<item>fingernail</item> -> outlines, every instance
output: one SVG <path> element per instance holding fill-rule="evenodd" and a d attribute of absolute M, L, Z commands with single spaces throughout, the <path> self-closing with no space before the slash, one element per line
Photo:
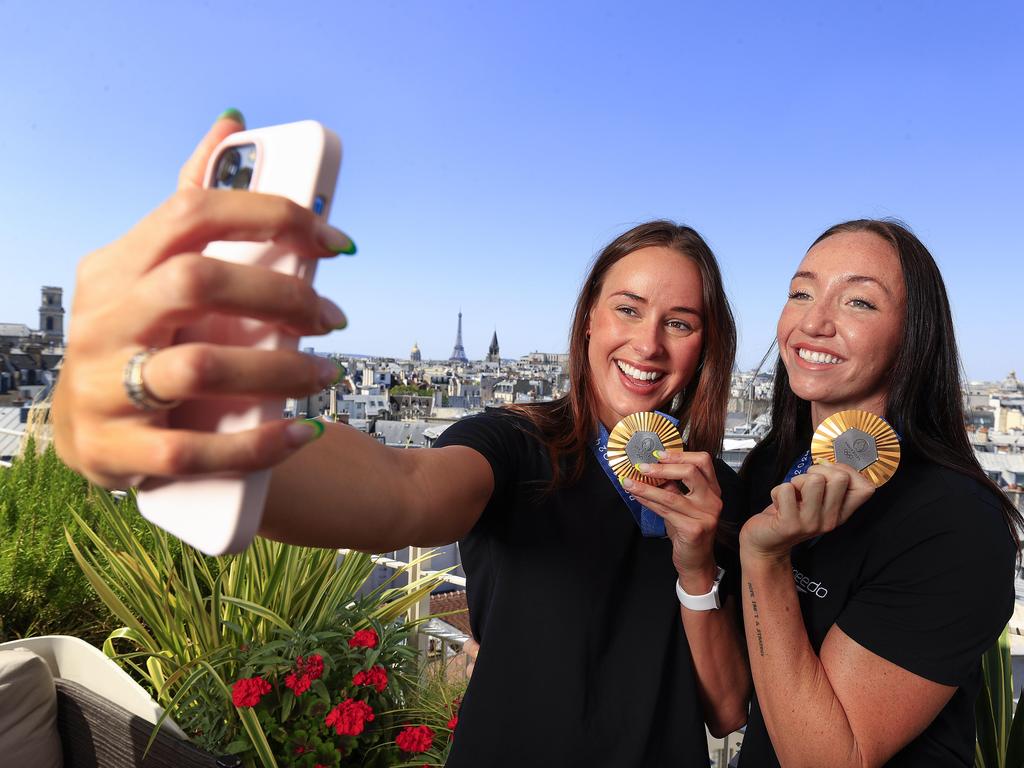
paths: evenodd
<path fill-rule="evenodd" d="M 327 250 L 336 255 L 354 255 L 357 249 L 355 243 L 344 233 L 340 230 L 330 225 L 323 222 L 318 222 L 318 237 L 320 242 Z"/>
<path fill-rule="evenodd" d="M 287 426 L 285 431 L 290 443 L 295 446 L 300 446 L 311 442 L 321 437 L 325 429 L 323 422 L 312 419 L 303 419 L 295 421 Z"/>
<path fill-rule="evenodd" d="M 624 477 L 620 477 L 620 481 L 623 487 L 628 489 L 632 487 L 636 484 L 632 479 Z"/>
<path fill-rule="evenodd" d="M 320 297 L 320 316 L 321 322 L 325 327 L 337 330 L 344 329 L 347 325 L 347 319 L 341 309 L 329 299 Z"/>
<path fill-rule="evenodd" d="M 647 463 L 639 463 L 635 464 L 637 471 L 646 474 L 651 470 L 651 465 Z"/>
<path fill-rule="evenodd" d="M 331 386 L 337 383 L 341 377 L 342 368 L 336 361 L 330 358 L 317 357 L 316 362 L 318 369 L 320 385 L 324 387 Z"/>
<path fill-rule="evenodd" d="M 218 116 L 218 120 L 223 119 L 229 119 L 239 124 L 244 128 L 246 125 L 244 116 L 238 109 L 232 108 L 228 108 Z"/>
<path fill-rule="evenodd" d="M 652 454 L 655 458 L 660 460 L 663 456 L 662 452 L 661 451 L 657 449 L 652 451 Z"/>

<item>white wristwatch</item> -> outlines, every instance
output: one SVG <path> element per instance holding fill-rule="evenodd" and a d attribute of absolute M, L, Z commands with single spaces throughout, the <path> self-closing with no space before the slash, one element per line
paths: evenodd
<path fill-rule="evenodd" d="M 708 593 L 700 595 L 691 595 L 684 591 L 678 579 L 676 583 L 676 594 L 683 607 L 696 611 L 705 611 L 719 609 L 721 605 L 719 593 L 719 587 L 726 570 L 719 566 L 717 570 L 713 585 Z"/>

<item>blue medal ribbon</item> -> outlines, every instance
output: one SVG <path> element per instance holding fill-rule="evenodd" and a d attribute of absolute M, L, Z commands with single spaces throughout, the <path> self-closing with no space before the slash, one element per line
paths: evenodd
<path fill-rule="evenodd" d="M 644 537 L 661 538 L 667 536 L 664 520 L 656 513 L 643 505 L 632 495 L 627 492 L 611 468 L 606 458 L 607 444 L 609 434 L 604 425 L 599 422 L 599 435 L 592 444 L 592 449 L 600 465 L 626 505 Z M 656 412 L 669 420 L 673 425 L 678 427 L 678 420 L 664 413 Z"/>
<path fill-rule="evenodd" d="M 787 473 L 783 482 L 789 482 L 795 477 L 806 473 L 812 464 L 810 448 L 801 456 L 800 456 Z"/>

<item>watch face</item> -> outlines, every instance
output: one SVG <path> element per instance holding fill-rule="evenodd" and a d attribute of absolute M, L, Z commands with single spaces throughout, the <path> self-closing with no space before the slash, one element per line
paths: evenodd
<path fill-rule="evenodd" d="M 815 463 L 842 463 L 851 466 L 870 480 L 877 488 L 888 481 L 895 473 L 900 461 L 901 451 L 899 438 L 887 422 L 874 414 L 859 410 L 848 410 L 834 414 L 823 421 L 812 437 L 811 453 Z"/>
<path fill-rule="evenodd" d="M 634 467 L 638 463 L 657 463 L 658 459 L 654 455 L 654 451 L 661 451 L 683 447 L 681 435 L 677 427 L 665 416 L 652 412 L 638 412 L 625 417 L 610 432 L 607 445 L 606 458 L 612 470 L 620 479 L 629 479 L 650 484 L 657 484 L 657 480 L 642 474 Z"/>

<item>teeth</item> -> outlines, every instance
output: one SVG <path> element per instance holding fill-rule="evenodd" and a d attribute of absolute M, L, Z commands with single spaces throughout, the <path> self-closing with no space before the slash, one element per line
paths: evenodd
<path fill-rule="evenodd" d="M 843 361 L 839 358 L 826 353 L 813 351 L 803 348 L 798 348 L 798 355 L 803 359 L 813 363 L 837 364 Z"/>
<path fill-rule="evenodd" d="M 616 361 L 619 368 L 627 375 L 640 381 L 651 382 L 655 381 L 663 376 L 664 372 L 650 371 L 642 371 L 622 361 Z"/>

